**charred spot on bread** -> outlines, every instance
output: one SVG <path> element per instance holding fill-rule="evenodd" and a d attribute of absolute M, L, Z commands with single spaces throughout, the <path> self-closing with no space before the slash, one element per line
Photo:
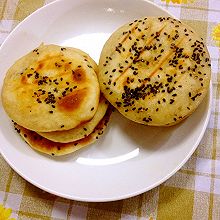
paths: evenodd
<path fill-rule="evenodd" d="M 86 81 L 86 78 L 85 73 L 83 69 L 84 68 L 77 68 L 77 69 L 72 71 L 73 80 L 76 82 L 80 83 L 81 82 Z"/>
<path fill-rule="evenodd" d="M 79 108 L 80 105 L 82 105 L 86 95 L 87 95 L 87 89 L 80 89 L 82 90 L 77 90 L 72 92 L 65 96 L 60 99 L 57 104 L 59 109 L 61 109 L 63 111 L 75 111 L 73 110 Z"/>

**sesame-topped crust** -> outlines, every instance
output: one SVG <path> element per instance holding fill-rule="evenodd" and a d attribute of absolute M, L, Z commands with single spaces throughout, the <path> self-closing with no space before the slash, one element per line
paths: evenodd
<path fill-rule="evenodd" d="M 101 137 L 105 130 L 109 121 L 112 112 L 112 108 L 113 107 L 109 106 L 103 118 L 99 122 L 96 126 L 92 133 L 91 133 L 87 136 L 79 140 L 66 143 L 64 143 L 54 142 L 43 137 L 34 131 L 29 130 L 15 123 L 14 124 L 15 129 L 29 145 L 31 147 L 37 151 L 54 156 L 59 156 L 66 155 L 72 153 L 93 143 L 99 139 Z"/>
<path fill-rule="evenodd" d="M 98 76 L 101 90 L 110 103 L 120 111 L 123 115 L 132 120 L 142 124 L 158 126 L 172 125 L 179 122 L 191 114 L 198 106 L 206 95 L 209 87 L 211 72 L 209 53 L 201 38 L 188 26 L 177 20 L 170 17 L 146 17 L 127 24 L 123 26 L 114 32 L 104 46 L 100 59 Z"/>
<path fill-rule="evenodd" d="M 101 121 L 105 114 L 107 110 L 109 103 L 104 97 L 105 96 L 101 95 L 100 98 L 99 104 L 96 112 L 93 118 L 89 121 L 81 124 L 76 127 L 69 130 L 60 131 L 46 132 L 36 132 L 43 137 L 47 138 L 47 139 L 55 142 L 66 143 L 75 141 L 83 138 L 87 136 L 92 133 L 99 122 Z"/>
<path fill-rule="evenodd" d="M 65 47 L 61 47 L 56 45 L 41 45 L 17 61 L 8 71 L 5 78 L 2 93 L 2 99 L 3 105 L 10 118 L 20 125 L 28 129 L 36 131 L 46 132 L 71 129 L 86 121 L 90 120 L 94 115 L 98 107 L 100 91 L 99 90 L 99 85 L 96 73 L 97 71 L 97 66 L 93 60 L 85 53 L 77 49 Z"/>

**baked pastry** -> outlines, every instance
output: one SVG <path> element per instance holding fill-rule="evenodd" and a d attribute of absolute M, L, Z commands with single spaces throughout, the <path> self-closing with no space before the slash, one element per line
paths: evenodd
<path fill-rule="evenodd" d="M 91 133 L 87 136 L 79 140 L 67 143 L 64 143 L 54 142 L 45 138 L 41 136 L 37 133 L 28 129 L 25 128 L 15 123 L 14 124 L 16 130 L 31 147 L 37 151 L 54 156 L 60 156 L 69 154 L 74 152 L 93 143 L 99 139 L 99 138 L 103 133 L 108 123 L 109 119 L 111 115 L 112 109 L 113 108 L 109 107 L 106 113 L 99 123 L 97 125 L 93 131 L 92 133 Z"/>
<path fill-rule="evenodd" d="M 66 143 L 75 141 L 83 138 L 87 136 L 93 132 L 97 125 L 102 119 L 106 113 L 107 109 L 108 109 L 109 103 L 104 97 L 105 96 L 100 96 L 100 99 L 98 107 L 96 112 L 94 116 L 90 121 L 83 123 L 76 127 L 69 130 L 58 131 L 48 132 L 37 132 L 38 134 L 47 139 L 55 142 Z"/>
<path fill-rule="evenodd" d="M 209 88 L 211 72 L 211 67 L 209 54 L 203 40 L 191 28 L 180 21 L 170 17 L 145 17 L 122 26 L 113 33 L 105 44 L 100 56 L 98 76 L 101 90 L 109 102 L 122 114 L 129 119 L 142 124 L 157 126 L 167 126 L 175 124 L 179 122 L 191 114 L 197 108 L 204 98 Z"/>
<path fill-rule="evenodd" d="M 85 53 L 77 49 L 52 45 L 41 45 L 17 61 L 8 71 L 5 78 L 2 93 L 2 102 L 5 110 L 11 119 L 21 126 L 34 131 L 46 132 L 71 129 L 89 120 L 94 116 L 98 106 L 100 93 L 99 85 L 96 73 L 97 71 L 97 66 L 93 60 Z"/>
<path fill-rule="evenodd" d="M 100 92 L 97 74 L 98 69 L 97 65 L 89 55 L 78 49 L 53 45 L 42 45 L 17 61 L 8 71 L 5 78 L 2 93 L 2 100 L 4 108 L 14 123 L 15 129 L 32 148 L 43 153 L 57 156 L 71 153 L 91 144 L 98 139 L 107 125 L 112 110 L 108 102 Z"/>

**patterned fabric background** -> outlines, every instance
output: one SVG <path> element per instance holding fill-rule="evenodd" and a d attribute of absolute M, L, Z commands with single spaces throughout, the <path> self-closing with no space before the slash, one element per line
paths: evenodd
<path fill-rule="evenodd" d="M 114 202 L 100 203 L 86 203 L 68 200 L 50 194 L 39 189 L 27 182 L 12 170 L 0 155 L 0 202 L 4 207 L 12 209 L 11 217 L 17 219 L 53 219 L 57 220 L 66 219 L 127 219 L 131 220 L 135 219 L 180 220 L 187 220 L 191 219 L 198 220 L 220 220 L 220 102 L 220 51 L 217 45 L 212 38 L 212 33 L 213 29 L 220 21 L 220 0 L 202 0 L 188 1 L 188 4 L 175 4 L 170 1 L 169 5 L 164 1 L 154 0 L 155 3 L 161 6 L 194 28 L 204 38 L 209 50 L 211 56 L 212 64 L 213 102 L 211 118 L 204 136 L 196 151 L 187 163 L 173 176 L 162 185 L 150 191 L 135 197 L 128 199 Z M 40 7 L 52 1 L 36 0 L 0 0 L 0 45 L 15 26 L 27 16 Z"/>

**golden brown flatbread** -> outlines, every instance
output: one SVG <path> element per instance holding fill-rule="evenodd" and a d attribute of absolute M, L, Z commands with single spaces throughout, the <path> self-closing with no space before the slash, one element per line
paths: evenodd
<path fill-rule="evenodd" d="M 101 96 L 97 110 L 94 116 L 91 120 L 76 127 L 72 129 L 68 130 L 61 131 L 47 132 L 36 132 L 40 135 L 50 140 L 55 142 L 66 143 L 78 140 L 83 138 L 93 132 L 99 122 L 101 121 L 105 114 L 108 108 L 109 102 L 103 97 L 105 96 Z"/>
<path fill-rule="evenodd" d="M 77 49 L 66 47 L 62 47 L 55 45 L 42 45 L 17 61 L 8 71 L 5 78 L 2 93 L 2 100 L 4 108 L 8 115 L 12 119 L 20 125 L 28 129 L 36 131 L 47 132 L 61 130 L 67 130 L 75 127 L 82 123 L 91 119 L 94 115 L 98 107 L 100 91 L 96 72 L 98 67 L 93 60 L 85 53 Z"/>
<path fill-rule="evenodd" d="M 105 44 L 100 57 L 98 76 L 101 90 L 109 102 L 122 114 L 129 119 L 142 124 L 157 126 L 173 125 L 179 122 L 191 114 L 197 108 L 204 98 L 209 88 L 211 72 L 211 67 L 209 54 L 203 40 L 189 27 L 180 21 L 169 17 L 146 17 L 124 25 L 114 32 Z"/>
<path fill-rule="evenodd" d="M 113 108 L 109 107 L 105 115 L 102 119 L 98 124 L 92 133 L 85 137 L 77 141 L 72 142 L 68 143 L 60 143 L 51 141 L 41 136 L 35 132 L 27 129 L 15 123 L 14 125 L 16 130 L 23 138 L 29 145 L 29 146 L 38 151 L 47 154 L 54 156 L 59 156 L 69 154 L 89 145 L 95 142 L 103 133 L 107 125 L 111 115 L 112 109 Z"/>

